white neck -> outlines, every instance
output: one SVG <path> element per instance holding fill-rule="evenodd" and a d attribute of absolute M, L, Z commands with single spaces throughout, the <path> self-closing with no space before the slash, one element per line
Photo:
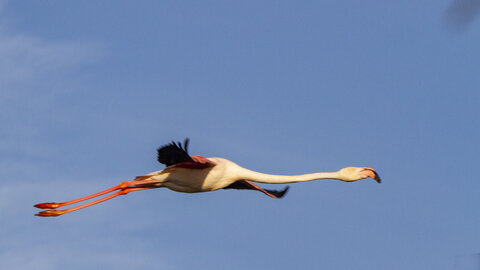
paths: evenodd
<path fill-rule="evenodd" d="M 273 175 L 261 173 L 253 171 L 243 168 L 239 168 L 239 175 L 241 179 L 250 180 L 254 182 L 274 184 L 281 184 L 310 181 L 320 179 L 338 179 L 339 176 L 337 172 L 323 172 L 307 174 L 286 176 L 288 175 Z"/>

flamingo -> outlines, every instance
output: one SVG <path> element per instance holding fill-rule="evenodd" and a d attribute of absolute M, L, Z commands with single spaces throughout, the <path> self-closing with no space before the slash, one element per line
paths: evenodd
<path fill-rule="evenodd" d="M 103 191 L 77 199 L 60 203 L 41 203 L 33 206 L 42 209 L 54 209 L 84 201 L 114 192 L 108 196 L 74 207 L 62 210 L 44 210 L 35 215 L 45 217 L 57 216 L 94 205 L 121 195 L 125 195 L 131 192 L 163 187 L 179 192 L 192 193 L 213 191 L 221 189 L 236 189 L 257 190 L 272 198 L 282 198 L 288 190 L 288 185 L 281 191 L 264 189 L 252 182 L 274 184 L 281 184 L 310 181 L 321 179 L 334 179 L 347 182 L 351 182 L 367 178 L 371 178 L 381 184 L 381 179 L 374 169 L 366 167 L 347 167 L 335 172 L 323 172 L 290 176 L 282 175 L 273 175 L 256 172 L 242 167 L 227 159 L 215 157 L 206 158 L 201 156 L 189 156 L 188 151 L 188 137 L 183 144 L 179 142 L 172 142 L 157 149 L 158 161 L 166 166 L 165 169 L 137 177 L 132 181 L 126 181 Z"/>

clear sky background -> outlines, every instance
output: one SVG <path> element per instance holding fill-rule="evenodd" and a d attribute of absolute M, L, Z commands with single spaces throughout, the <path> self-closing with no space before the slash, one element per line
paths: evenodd
<path fill-rule="evenodd" d="M 314 1 L 0 1 L 0 268 L 12 270 L 109 269 L 233 269 L 362 269 L 473 269 L 480 249 L 479 180 L 480 124 L 480 22 L 472 19 L 456 23 L 448 22 L 451 0 L 420 1 L 326 0 Z M 275 174 L 296 174 L 336 170 L 348 166 L 369 166 L 378 170 L 384 182 L 380 186 L 371 180 L 348 183 L 330 180 L 292 184 L 288 195 L 279 201 L 256 192 L 227 190 L 198 194 L 183 194 L 164 189 L 139 192 L 57 218 L 36 218 L 34 203 L 67 200 L 83 196 L 162 168 L 156 161 L 156 148 L 173 140 L 181 140 L 191 138 L 190 154 L 224 157 L 252 170 Z"/>

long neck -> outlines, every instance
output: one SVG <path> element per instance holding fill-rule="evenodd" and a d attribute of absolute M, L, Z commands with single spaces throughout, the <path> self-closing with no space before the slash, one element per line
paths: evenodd
<path fill-rule="evenodd" d="M 243 168 L 241 168 L 240 173 L 241 178 L 246 180 L 250 180 L 256 182 L 263 183 L 276 184 L 280 184 L 300 182 L 310 181 L 320 179 L 338 179 L 338 172 L 323 172 L 307 174 L 286 176 L 288 175 L 273 175 L 261 173 L 253 171 Z"/>

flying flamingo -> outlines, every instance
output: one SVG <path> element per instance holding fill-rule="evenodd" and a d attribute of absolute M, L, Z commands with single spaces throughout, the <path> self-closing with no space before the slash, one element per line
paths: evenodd
<path fill-rule="evenodd" d="M 257 190 L 273 198 L 282 198 L 288 190 L 288 186 L 280 191 L 264 189 L 253 183 L 254 182 L 273 184 L 281 184 L 310 181 L 320 179 L 334 179 L 347 182 L 351 182 L 371 177 L 380 184 L 380 178 L 374 169 L 365 167 L 348 167 L 335 172 L 324 172 L 289 176 L 264 174 L 243 168 L 229 160 L 215 157 L 207 158 L 200 156 L 190 156 L 187 150 L 189 141 L 187 137 L 183 144 L 174 142 L 158 148 L 158 161 L 167 166 L 164 170 L 156 171 L 143 176 L 138 176 L 132 181 L 125 181 L 113 187 L 97 193 L 74 200 L 61 203 L 44 203 L 36 204 L 35 207 L 43 209 L 54 209 L 87 200 L 113 192 L 115 192 L 100 199 L 75 207 L 62 210 L 44 210 L 35 215 L 44 217 L 57 216 L 74 211 L 135 191 L 164 187 L 179 192 L 191 193 L 213 191 L 220 189 L 240 189 Z"/>

